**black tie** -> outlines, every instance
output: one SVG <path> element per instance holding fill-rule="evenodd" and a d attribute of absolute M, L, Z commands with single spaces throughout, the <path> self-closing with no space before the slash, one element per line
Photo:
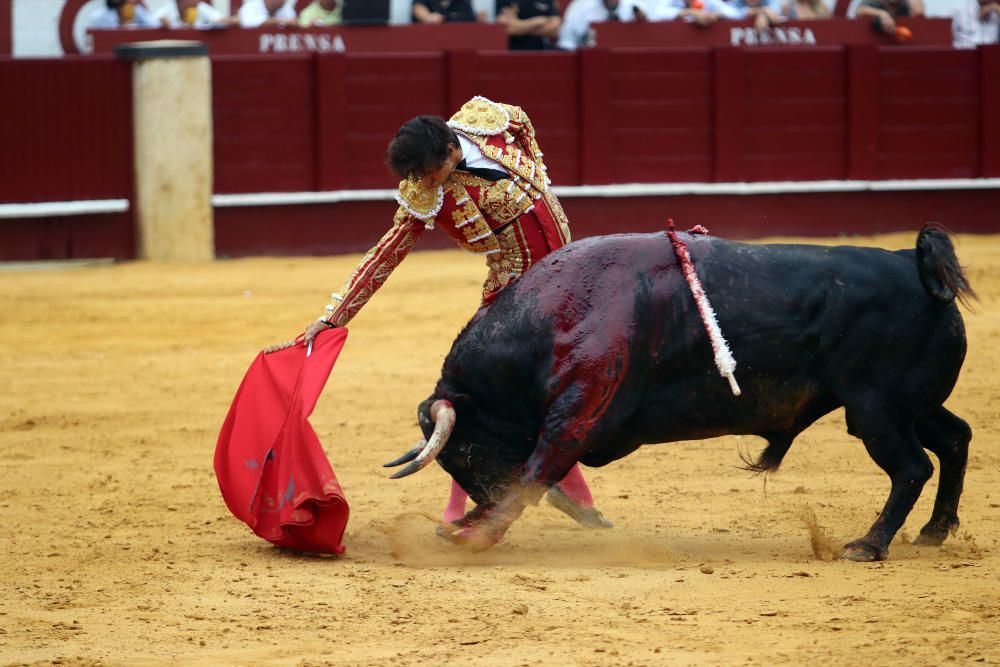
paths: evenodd
<path fill-rule="evenodd" d="M 493 182 L 509 178 L 508 174 L 502 170 L 487 168 L 468 167 L 464 158 L 456 165 L 456 170 L 461 170 Z"/>

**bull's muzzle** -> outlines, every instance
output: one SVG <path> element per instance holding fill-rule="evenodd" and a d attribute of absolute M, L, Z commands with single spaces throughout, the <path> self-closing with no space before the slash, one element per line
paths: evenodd
<path fill-rule="evenodd" d="M 430 416 L 435 425 L 431 437 L 426 441 L 421 441 L 405 454 L 391 462 L 384 464 L 384 467 L 393 467 L 407 463 L 411 463 L 407 467 L 391 475 L 390 479 L 398 479 L 414 473 L 425 467 L 435 459 L 446 444 L 454 428 L 456 420 L 456 415 L 453 405 L 448 400 L 440 399 L 432 404 L 429 411 Z"/>

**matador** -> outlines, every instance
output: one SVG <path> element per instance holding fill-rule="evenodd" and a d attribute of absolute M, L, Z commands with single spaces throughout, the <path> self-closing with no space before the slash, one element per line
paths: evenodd
<path fill-rule="evenodd" d="M 422 232 L 438 226 L 462 248 L 485 257 L 488 273 L 483 288 L 482 307 L 487 307 L 504 288 L 550 252 L 571 241 L 567 217 L 553 191 L 531 121 L 521 108 L 476 96 L 446 122 L 438 116 L 419 116 L 404 124 L 389 145 L 387 161 L 391 169 L 402 178 L 396 198 L 399 204 L 392 227 L 364 257 L 361 263 L 332 299 L 322 317 L 307 328 L 305 338 L 307 342 L 325 327 L 345 326 L 363 307 L 413 247 Z M 591 494 L 578 465 L 545 496 L 549 502 L 587 528 L 609 528 L 613 525 L 594 506 Z M 443 516 L 445 523 L 457 522 L 465 513 L 467 494 L 453 481 L 451 497 Z"/>

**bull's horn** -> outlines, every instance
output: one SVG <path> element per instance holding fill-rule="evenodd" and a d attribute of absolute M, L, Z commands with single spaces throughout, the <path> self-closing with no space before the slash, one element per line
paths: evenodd
<path fill-rule="evenodd" d="M 427 440 L 420 440 L 414 447 L 398 458 L 390 462 L 383 464 L 383 467 L 394 467 L 411 461 L 419 455 L 426 445 Z"/>
<path fill-rule="evenodd" d="M 433 433 L 421 450 L 407 467 L 390 476 L 391 479 L 398 479 L 409 475 L 422 469 L 434 460 L 447 443 L 456 422 L 456 414 L 453 406 L 449 401 L 441 399 L 433 403 L 429 411 L 432 420 L 435 424 Z M 400 458 L 406 459 L 414 450 Z"/>

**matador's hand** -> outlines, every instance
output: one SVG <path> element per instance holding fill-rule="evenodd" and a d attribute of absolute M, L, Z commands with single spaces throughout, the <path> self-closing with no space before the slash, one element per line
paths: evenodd
<path fill-rule="evenodd" d="M 318 333 L 328 328 L 336 326 L 322 321 L 314 321 L 308 326 L 307 326 L 303 335 L 303 343 L 308 346 L 314 339 Z"/>

